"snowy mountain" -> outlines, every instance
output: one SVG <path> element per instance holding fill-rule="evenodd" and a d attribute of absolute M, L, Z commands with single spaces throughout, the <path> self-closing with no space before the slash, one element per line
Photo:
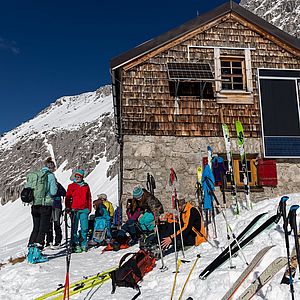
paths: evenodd
<path fill-rule="evenodd" d="M 67 185 L 72 172 L 76 167 L 82 167 L 90 177 L 95 169 L 100 167 L 104 177 L 92 183 L 91 189 L 94 197 L 100 192 L 105 192 L 106 188 L 105 182 L 114 178 L 115 186 L 113 192 L 114 196 L 111 200 L 116 203 L 117 199 L 117 186 L 118 146 L 114 133 L 112 96 L 111 91 L 111 86 L 105 86 L 95 91 L 75 96 L 69 96 L 61 97 L 31 120 L 4 134 L 0 139 L 0 167 L 2 171 L 0 177 L 0 196 L 2 204 L 16 200 L 25 181 L 26 173 L 30 170 L 35 170 L 41 167 L 43 162 L 48 156 L 52 156 L 56 162 L 58 169 L 56 174 L 63 185 Z"/>
<path fill-rule="evenodd" d="M 241 0 L 240 5 L 266 20 L 272 24 L 292 35 L 299 38 L 300 36 L 300 0 L 245 0 Z"/>

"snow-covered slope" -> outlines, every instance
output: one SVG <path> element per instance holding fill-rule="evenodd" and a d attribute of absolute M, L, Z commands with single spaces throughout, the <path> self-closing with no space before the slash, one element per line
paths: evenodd
<path fill-rule="evenodd" d="M 73 169 L 80 166 L 91 176 L 95 169 L 101 168 L 101 175 L 94 179 L 92 192 L 94 196 L 100 191 L 104 192 L 106 179 L 116 177 L 118 167 L 118 145 L 114 135 L 113 108 L 111 86 L 104 86 L 96 91 L 79 95 L 61 97 L 31 120 L 6 133 L 0 140 L 0 167 L 2 171 L 0 175 L 0 198 L 2 204 L 17 199 L 24 183 L 26 174 L 30 169 L 35 170 L 41 167 L 44 159 L 49 156 L 53 157 L 60 171 L 60 180 L 63 185 L 67 183 Z M 116 202 L 116 198 L 111 200 Z"/>
<path fill-rule="evenodd" d="M 112 112 L 112 98 L 110 92 L 108 95 L 104 93 L 98 94 L 100 93 L 96 91 L 74 96 L 69 96 L 61 97 L 40 113 L 34 118 L 12 130 L 5 134 L 3 138 L 0 139 L 0 149 L 6 149 L 11 147 L 22 139 L 27 138 L 33 139 L 36 136 L 46 131 L 74 130 L 78 129 L 83 125 L 95 121 L 103 114 Z"/>
<path fill-rule="evenodd" d="M 229 262 L 219 268 L 204 281 L 198 278 L 199 274 L 221 251 L 227 244 L 225 222 L 220 214 L 216 219 L 218 231 L 218 239 L 220 243 L 220 249 L 213 248 L 207 242 L 186 251 L 186 260 L 190 260 L 190 263 L 183 263 L 178 276 L 174 299 L 178 299 L 182 287 L 197 254 L 202 254 L 186 288 L 183 298 L 193 297 L 193 299 L 220 300 L 246 267 L 240 255 L 232 259 L 236 269 L 228 269 Z M 49 262 L 37 265 L 32 265 L 22 262 L 13 265 L 8 263 L 0 269 L 0 299 L 23 300 L 34 298 L 57 288 L 58 284 L 63 284 L 65 277 L 65 257 L 62 250 L 46 250 L 47 255 L 52 256 Z M 30 231 L 28 219 L 25 223 L 26 215 L 30 214 L 28 207 L 23 207 L 19 200 L 0 208 L 0 214 L 5 217 L 1 219 L 4 226 L 0 226 L 0 240 L 5 242 L 0 248 L 0 261 L 6 261 L 9 256 L 21 255 L 26 252 L 26 243 Z M 278 256 L 286 256 L 285 242 L 282 227 L 282 220 L 278 225 L 274 225 L 264 232 L 243 250 L 248 262 L 263 248 L 270 245 L 275 245 L 266 254 L 258 265 L 238 290 L 232 299 L 236 299 L 255 278 Z M 86 253 L 72 254 L 72 259 L 70 271 L 70 281 L 72 282 L 116 266 L 123 255 L 128 252 L 137 251 L 139 247 L 135 247 L 117 252 L 108 252 L 101 254 L 102 248 L 92 249 Z M 170 299 L 175 267 L 173 254 L 164 258 L 168 269 L 162 273 L 159 268 L 161 264 L 159 260 L 155 269 L 145 276 L 141 284 L 141 299 L 166 300 Z M 235 217 L 227 210 L 227 216 L 233 230 L 237 235 L 257 215 L 263 212 L 269 212 L 266 218 L 276 213 L 279 198 L 268 200 L 255 204 L 254 209 L 250 211 L 243 210 L 240 217 Z M 100 299 L 122 300 L 131 299 L 136 292 L 129 288 L 117 288 L 116 293 L 111 296 L 111 285 L 109 281 L 102 285 L 73 296 L 72 299 Z M 286 300 L 291 299 L 288 285 L 280 285 L 284 268 L 252 299 Z M 287 205 L 300 204 L 300 194 L 291 195 Z M 296 300 L 300 293 L 300 285 L 297 279 L 295 285 Z M 295 243 L 290 237 L 291 246 Z"/>

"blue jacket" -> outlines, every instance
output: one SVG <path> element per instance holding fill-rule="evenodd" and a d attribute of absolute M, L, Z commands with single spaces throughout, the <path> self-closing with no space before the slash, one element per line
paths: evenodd
<path fill-rule="evenodd" d="M 213 191 L 215 182 L 214 176 L 211 169 L 209 165 L 206 165 L 203 171 L 201 180 L 202 186 L 204 193 L 204 209 L 208 209 L 211 210 L 212 208 L 212 204 L 213 198 L 211 194 L 210 188 L 208 187 L 207 180 Z"/>
<path fill-rule="evenodd" d="M 146 211 L 145 212 L 139 220 L 140 225 L 143 231 L 153 231 L 154 229 L 154 216 L 152 212 Z"/>

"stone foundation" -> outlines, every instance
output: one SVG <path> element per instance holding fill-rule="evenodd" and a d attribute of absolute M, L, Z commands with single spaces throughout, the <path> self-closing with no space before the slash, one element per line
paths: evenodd
<path fill-rule="evenodd" d="M 193 202 L 197 201 L 195 195 L 196 190 L 195 185 L 197 177 L 196 170 L 198 165 L 202 163 L 202 157 L 207 156 L 207 146 L 210 145 L 215 153 L 225 153 L 224 139 L 216 137 L 196 137 L 185 137 L 153 136 L 124 136 L 123 169 L 123 192 L 122 201 L 132 197 L 132 191 L 135 185 L 140 185 L 146 188 L 147 172 L 151 173 L 154 177 L 156 181 L 156 187 L 155 194 L 162 202 L 166 209 L 171 208 L 171 203 L 172 187 L 169 186 L 169 178 L 170 168 L 173 167 L 177 175 L 178 180 L 176 186 L 180 198 L 185 197 Z M 300 160 L 281 160 L 277 162 L 277 168 L 278 186 L 274 188 L 268 187 L 263 187 L 263 192 L 251 192 L 251 198 L 253 202 L 275 197 L 285 194 L 299 192 L 300 190 Z M 245 141 L 245 148 L 247 153 L 261 155 L 261 138 L 247 138 Z M 239 154 L 236 139 L 231 139 L 234 154 Z M 220 202 L 222 202 L 222 196 L 217 186 L 216 193 Z M 242 190 L 238 193 L 238 197 L 241 201 L 245 198 Z M 229 201 L 231 198 L 230 192 L 226 192 L 226 197 Z"/>

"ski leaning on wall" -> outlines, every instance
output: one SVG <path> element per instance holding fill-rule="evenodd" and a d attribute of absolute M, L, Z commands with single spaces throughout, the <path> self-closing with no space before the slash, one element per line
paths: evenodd
<path fill-rule="evenodd" d="M 235 126 L 236 124 L 237 140 L 238 146 L 240 154 L 240 158 L 241 162 L 243 179 L 245 195 L 246 203 L 246 207 L 250 210 L 253 206 L 250 197 L 250 188 L 249 184 L 248 171 L 246 155 L 244 143 L 244 132 L 243 127 L 240 121 L 236 121 Z"/>
<path fill-rule="evenodd" d="M 233 164 L 232 153 L 231 148 L 230 135 L 228 127 L 224 122 L 222 125 L 223 134 L 225 143 L 227 160 L 228 162 L 228 172 L 230 177 L 231 187 L 232 201 L 233 199 L 232 206 L 233 213 L 239 215 L 240 213 L 240 205 L 237 199 L 236 186 L 235 177 L 234 179 Z"/>

